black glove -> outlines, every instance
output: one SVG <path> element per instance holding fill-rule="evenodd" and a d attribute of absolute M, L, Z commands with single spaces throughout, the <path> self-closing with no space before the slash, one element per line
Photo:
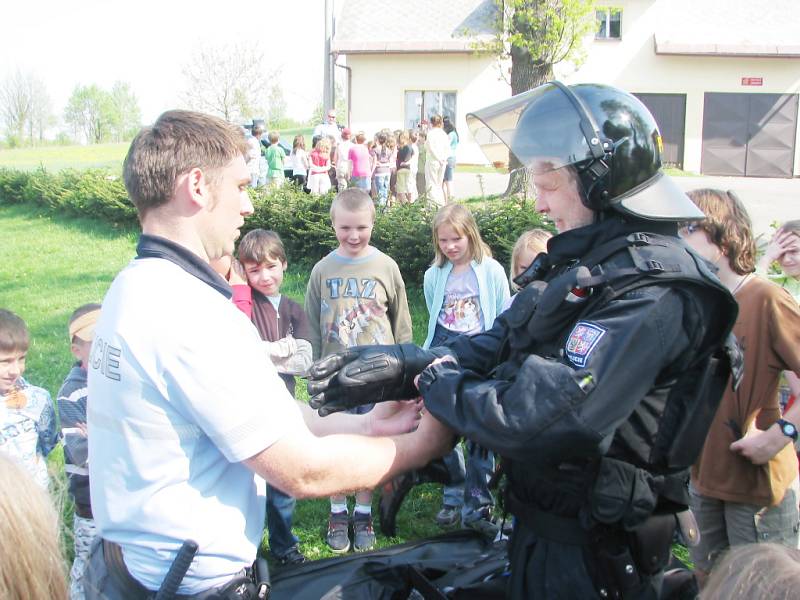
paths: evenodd
<path fill-rule="evenodd" d="M 316 362 L 310 367 L 308 377 L 308 391 L 311 398 L 309 403 L 312 408 L 318 409 L 320 416 L 367 404 L 391 400 L 415 399 L 419 394 L 413 379 L 432 361 L 447 354 L 447 348 L 437 348 L 426 351 L 412 344 L 394 345 L 357 346 L 333 354 Z"/>

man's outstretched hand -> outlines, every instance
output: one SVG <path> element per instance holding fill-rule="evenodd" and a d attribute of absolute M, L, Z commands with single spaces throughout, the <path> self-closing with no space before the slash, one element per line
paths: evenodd
<path fill-rule="evenodd" d="M 308 391 L 311 398 L 309 404 L 322 416 L 366 404 L 415 398 L 419 395 L 413 380 L 425 367 L 439 356 L 439 352 L 423 350 L 412 344 L 357 346 L 331 355 L 314 363 L 308 373 Z"/>

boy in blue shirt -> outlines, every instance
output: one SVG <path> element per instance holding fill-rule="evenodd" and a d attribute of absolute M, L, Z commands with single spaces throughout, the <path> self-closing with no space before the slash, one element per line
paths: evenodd
<path fill-rule="evenodd" d="M 59 435 L 54 407 L 50 395 L 45 389 L 30 385 L 23 377 L 27 352 L 30 344 L 29 332 L 25 323 L 20 317 L 8 310 L 0 309 L 0 450 L 18 461 L 44 489 L 48 487 L 48 476 L 46 459 L 58 441 Z"/>

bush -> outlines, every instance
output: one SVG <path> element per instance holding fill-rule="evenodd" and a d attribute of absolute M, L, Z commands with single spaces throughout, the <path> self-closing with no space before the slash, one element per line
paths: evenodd
<path fill-rule="evenodd" d="M 0 169 L 0 204 L 25 202 L 38 205 L 54 212 L 93 217 L 120 227 L 136 223 L 136 211 L 129 199 L 121 179 L 103 170 L 66 170 L 53 174 L 41 168 L 28 173 L 9 169 Z M 313 196 L 305 193 L 292 183 L 276 189 L 249 190 L 254 206 L 254 214 L 247 219 L 242 234 L 254 228 L 273 229 L 281 235 L 290 261 L 299 266 L 310 267 L 337 246 L 336 239 L 330 224 L 329 210 L 333 195 Z M 434 212 L 422 201 L 409 205 L 401 205 L 377 214 L 372 243 L 396 261 L 408 285 L 419 285 L 434 256 L 431 229 Z M 513 245 L 520 233 L 529 228 L 542 227 L 542 220 L 531 203 L 521 204 L 515 200 L 495 199 L 481 205 L 469 201 L 483 238 L 491 248 L 496 259 L 507 268 Z"/>
<path fill-rule="evenodd" d="M 114 225 L 121 226 L 133 224 L 137 221 L 136 210 L 128 199 L 127 193 L 121 180 L 103 170 L 64 170 L 54 174 L 42 168 L 27 173 L 5 168 L 0 170 L 0 204 L 25 202 L 38 205 L 55 212 L 95 218 Z"/>
<path fill-rule="evenodd" d="M 9 204 L 20 203 L 24 201 L 23 191 L 28 181 L 29 173 L 5 168 L 0 169 L 0 203 L 5 203 Z"/>

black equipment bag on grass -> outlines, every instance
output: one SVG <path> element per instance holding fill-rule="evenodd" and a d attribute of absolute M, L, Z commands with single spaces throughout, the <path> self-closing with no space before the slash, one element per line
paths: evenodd
<path fill-rule="evenodd" d="M 505 598 L 505 587 L 508 573 L 506 541 L 493 543 L 474 530 L 459 530 L 440 535 L 365 553 L 359 553 L 308 562 L 279 571 L 273 575 L 269 600 L 391 600 L 500 599 Z"/>

